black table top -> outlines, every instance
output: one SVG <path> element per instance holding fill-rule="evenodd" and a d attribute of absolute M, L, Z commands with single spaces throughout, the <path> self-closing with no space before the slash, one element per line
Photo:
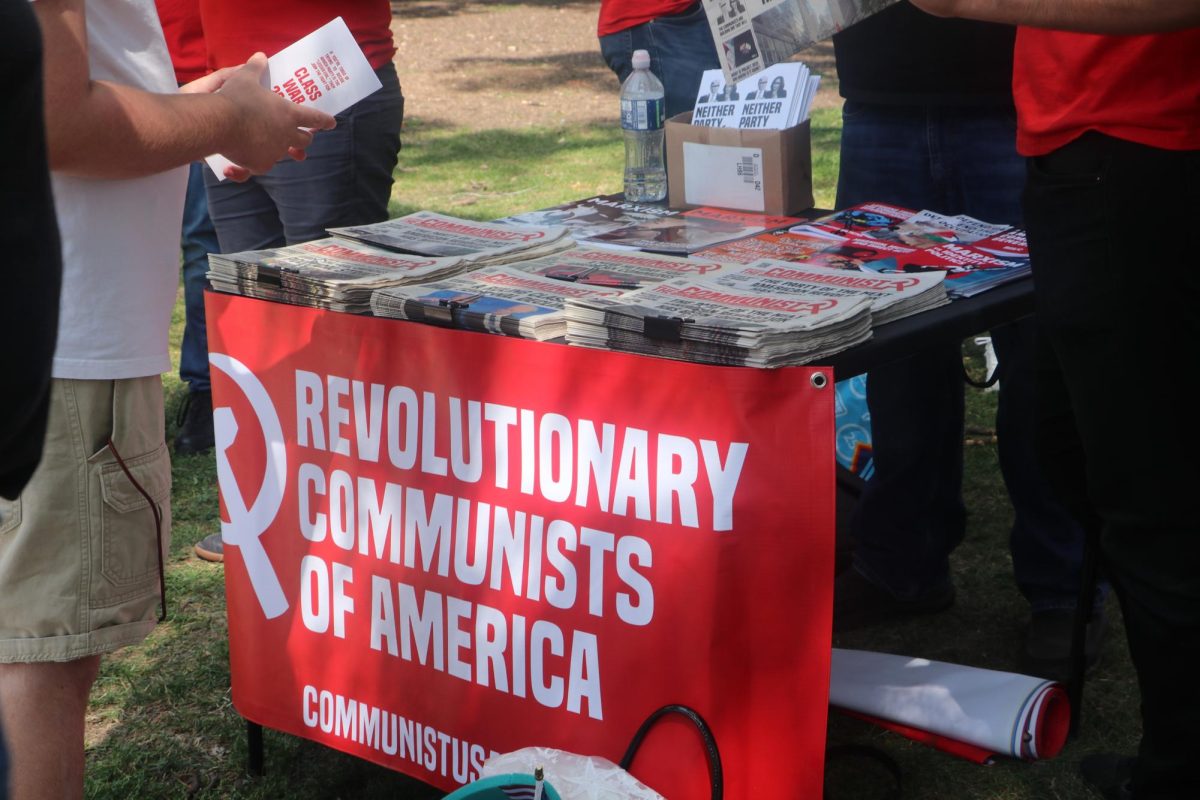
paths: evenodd
<path fill-rule="evenodd" d="M 947 305 L 898 320 L 876 328 L 870 340 L 830 357 L 822 363 L 833 368 L 836 381 L 863 373 L 876 366 L 903 358 L 935 342 L 963 339 L 988 330 L 995 325 L 1020 319 L 1033 313 L 1033 278 L 1027 276 L 1007 284 L 987 290 L 973 297 L 956 300 Z"/>

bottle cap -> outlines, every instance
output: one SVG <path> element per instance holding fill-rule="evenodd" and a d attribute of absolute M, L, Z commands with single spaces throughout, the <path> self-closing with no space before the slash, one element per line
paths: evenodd
<path fill-rule="evenodd" d="M 634 51 L 632 55 L 632 67 L 635 69 L 648 69 L 650 64 L 650 57 L 648 51 L 643 49 L 639 49 Z"/>

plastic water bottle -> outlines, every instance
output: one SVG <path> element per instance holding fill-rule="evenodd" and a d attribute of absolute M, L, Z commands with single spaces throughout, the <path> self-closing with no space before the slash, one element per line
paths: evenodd
<path fill-rule="evenodd" d="M 664 136 L 663 128 L 665 103 L 663 85 L 649 69 L 650 59 L 647 50 L 635 50 L 632 56 L 633 71 L 623 83 L 620 94 L 621 124 L 624 132 L 625 150 L 624 194 L 626 200 L 638 202 L 655 202 L 665 198 L 667 189 L 663 150 Z"/>

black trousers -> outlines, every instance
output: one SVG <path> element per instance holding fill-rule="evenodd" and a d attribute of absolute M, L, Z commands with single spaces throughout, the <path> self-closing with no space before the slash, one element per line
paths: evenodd
<path fill-rule="evenodd" d="M 1120 599 L 1142 698 L 1143 736 L 1133 783 L 1137 798 L 1200 798 L 1200 579 L 1200 419 L 1195 398 L 1183 385 L 1200 364 L 1200 151 L 1166 151 L 1091 132 L 1051 154 L 1030 160 L 1025 211 L 1035 282 L 1039 339 L 1038 386 L 1045 409 L 1071 409 L 1039 419 L 1039 446 L 1048 478 L 1079 517 L 1100 526 L 1102 558 Z"/>

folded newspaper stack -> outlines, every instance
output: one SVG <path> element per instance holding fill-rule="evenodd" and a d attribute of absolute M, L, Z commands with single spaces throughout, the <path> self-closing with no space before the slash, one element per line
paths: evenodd
<path fill-rule="evenodd" d="M 732 267 L 709 261 L 631 250 L 619 250 L 581 245 L 576 248 L 540 258 L 512 263 L 513 268 L 545 277 L 587 285 L 629 290 L 675 278 L 690 275 L 707 275 Z"/>
<path fill-rule="evenodd" d="M 329 233 L 337 237 L 361 242 L 394 251 L 420 255 L 459 257 L 476 266 L 484 266 L 537 257 L 574 247 L 574 241 L 563 226 L 542 227 L 481 222 L 447 216 L 427 211 L 420 212 L 370 225 L 328 229 Z"/>
<path fill-rule="evenodd" d="M 568 300 L 565 310 L 567 341 L 571 344 L 652 355 L 704 363 L 766 367 L 797 365 L 815 361 L 867 340 L 871 334 L 870 300 L 864 297 L 840 298 L 788 293 L 776 290 L 765 291 L 752 287 L 730 288 L 702 278 L 678 278 L 627 293 L 623 296 Z"/>
<path fill-rule="evenodd" d="M 291 246 L 227 254 L 210 254 L 207 277 L 215 290 L 292 304 L 353 313 L 366 313 L 369 309 L 371 291 L 377 288 L 442 278 L 470 266 L 460 258 L 416 256 L 390 252 L 351 241 L 327 238 Z"/>
<path fill-rule="evenodd" d="M 381 289 L 371 296 L 371 310 L 377 316 L 404 319 L 543 341 L 562 337 L 565 332 L 563 309 L 567 299 L 599 298 L 619 294 L 619 289 L 587 285 L 535 275 L 509 266 L 494 266 L 471 271 L 440 281 Z"/>
<path fill-rule="evenodd" d="M 740 267 L 732 266 L 706 279 L 717 285 L 735 289 L 748 289 L 782 296 L 790 294 L 830 298 L 866 298 L 870 303 L 873 326 L 883 324 L 950 303 L 945 288 L 945 272 L 886 274 L 864 273 L 767 259 L 763 259 Z"/>

